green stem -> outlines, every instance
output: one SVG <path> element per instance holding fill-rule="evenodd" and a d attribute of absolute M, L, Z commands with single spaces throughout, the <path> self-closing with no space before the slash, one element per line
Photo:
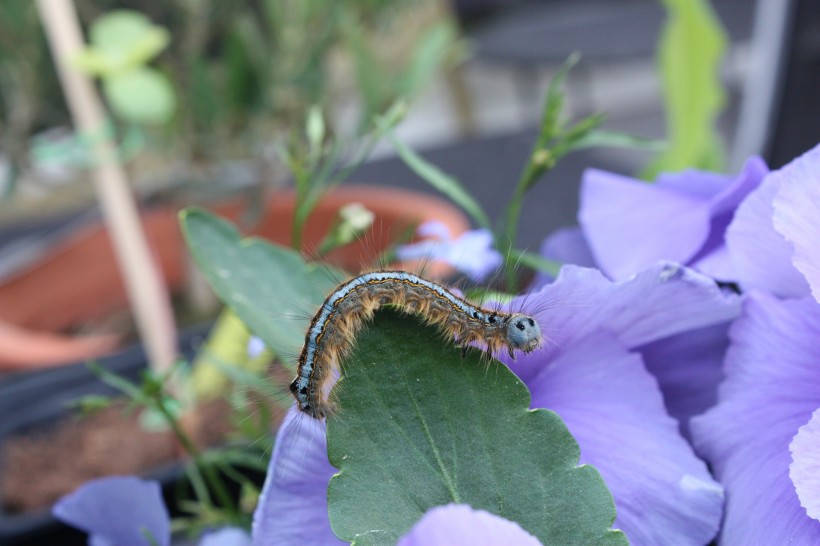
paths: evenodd
<path fill-rule="evenodd" d="M 159 394 L 155 401 L 157 409 L 161 412 L 185 450 L 193 460 L 193 470 L 199 475 L 200 479 L 204 478 L 210 485 L 223 507 L 228 510 L 235 511 L 233 500 L 223 481 L 213 467 L 202 462 L 202 457 L 201 452 L 182 428 L 174 415 L 167 407 Z"/>
<path fill-rule="evenodd" d="M 524 198 L 526 194 L 538 178 L 550 171 L 554 165 L 554 161 L 550 161 L 551 155 L 549 150 L 539 147 L 543 143 L 539 141 L 518 182 L 504 214 L 505 225 L 502 235 L 499 239 L 504 257 L 504 273 L 507 291 L 513 293 L 517 291 L 516 260 L 511 259 L 517 233 L 520 216 Z"/>

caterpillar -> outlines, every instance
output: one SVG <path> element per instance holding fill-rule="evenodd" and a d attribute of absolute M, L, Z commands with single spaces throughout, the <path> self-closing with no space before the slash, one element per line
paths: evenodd
<path fill-rule="evenodd" d="M 289 387 L 300 411 L 320 420 L 335 410 L 328 398 L 329 384 L 334 378 L 333 370 L 352 347 L 356 335 L 364 322 L 371 319 L 375 311 L 384 305 L 392 305 L 409 314 L 418 314 L 427 322 L 439 326 L 446 335 L 456 340 L 465 352 L 469 344 L 479 342 L 484 344 L 489 355 L 505 346 L 513 359 L 516 349 L 528 354 L 541 345 L 541 329 L 532 317 L 519 313 L 508 313 L 488 310 L 472 304 L 437 284 L 414 274 L 403 271 L 377 271 L 360 275 L 340 285 L 328 296 L 311 321 L 298 362 L 297 375 Z"/>

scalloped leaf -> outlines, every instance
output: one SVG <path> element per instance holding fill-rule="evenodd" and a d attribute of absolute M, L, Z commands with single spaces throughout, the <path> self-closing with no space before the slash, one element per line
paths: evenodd
<path fill-rule="evenodd" d="M 580 449 L 559 417 L 549 410 L 529 410 L 530 395 L 524 384 L 502 364 L 482 361 L 479 351 L 470 350 L 465 359 L 435 328 L 422 325 L 417 318 L 382 310 L 371 325 L 357 337 L 356 346 L 333 393 L 339 405 L 339 412 L 328 419 L 328 453 L 331 463 L 341 471 L 331 479 L 328 494 L 331 526 L 339 537 L 356 545 L 393 545 L 429 508 L 453 502 L 470 504 L 516 522 L 546 544 L 620 545 L 628 543 L 623 532 L 610 530 L 615 517 L 615 503 L 596 469 L 588 465 L 578 466 Z"/>

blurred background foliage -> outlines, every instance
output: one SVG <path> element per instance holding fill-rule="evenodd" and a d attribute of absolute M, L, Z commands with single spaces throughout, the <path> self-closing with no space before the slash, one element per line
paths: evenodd
<path fill-rule="evenodd" d="M 286 139 L 291 127 L 302 127 L 309 108 L 319 106 L 325 117 L 327 138 L 353 138 L 368 128 L 368 121 L 399 99 L 412 97 L 444 66 L 459 58 L 456 27 L 445 3 L 434 0 L 245 0 L 222 2 L 215 0 L 172 0 L 160 3 L 141 0 L 77 0 L 77 5 L 91 46 L 77 61 L 77 65 L 100 79 L 103 95 L 114 116 L 113 128 L 121 140 L 137 131 L 139 138 L 127 140 L 142 151 L 137 158 L 142 171 L 173 164 L 183 169 L 237 159 L 253 159 L 261 179 L 276 180 L 278 160 L 274 145 Z M 67 153 L 70 121 L 33 3 L 14 0 L 0 3 L 0 150 L 7 159 L 5 193 L 13 195 L 15 183 L 39 162 L 59 168 L 68 156 L 82 156 L 82 150 Z"/>

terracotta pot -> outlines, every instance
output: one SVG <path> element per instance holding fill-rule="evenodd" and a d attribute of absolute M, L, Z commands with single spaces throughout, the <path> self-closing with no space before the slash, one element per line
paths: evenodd
<path fill-rule="evenodd" d="M 119 275 L 111 243 L 103 226 L 95 225 L 80 230 L 60 248 L 0 286 L 0 370 L 40 368 L 97 357 L 119 346 L 119 337 L 110 335 L 73 336 L 62 333 L 74 326 L 98 319 L 127 306 L 126 294 Z M 426 194 L 376 186 L 347 185 L 330 192 L 319 204 L 307 223 L 303 247 L 308 253 L 317 248 L 332 223 L 339 208 L 346 203 L 359 202 L 376 214 L 374 226 L 365 239 L 336 250 L 328 255 L 328 261 L 351 271 L 358 270 L 409 228 L 427 220 L 436 219 L 447 225 L 454 236 L 462 233 L 470 226 L 464 214 L 448 202 Z M 185 281 L 187 251 L 180 231 L 176 208 L 164 207 L 143 212 L 143 227 L 169 289 L 177 292 Z M 292 191 L 272 194 L 266 203 L 264 215 L 248 234 L 261 236 L 284 245 L 289 244 L 295 197 Z M 212 207 L 218 214 L 236 220 L 245 208 L 241 201 Z"/>

